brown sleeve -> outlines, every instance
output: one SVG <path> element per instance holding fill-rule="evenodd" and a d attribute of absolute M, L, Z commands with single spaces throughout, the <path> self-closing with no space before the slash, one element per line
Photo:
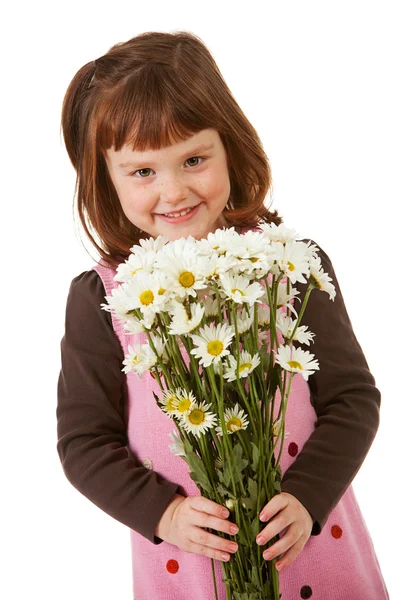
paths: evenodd
<path fill-rule="evenodd" d="M 311 293 L 300 325 L 307 325 L 315 336 L 309 346 L 295 342 L 295 346 L 311 352 L 319 362 L 319 369 L 308 380 L 312 401 L 317 417 L 315 429 L 292 464 L 282 476 L 281 490 L 292 494 L 306 507 L 314 520 L 312 535 L 318 535 L 325 524 L 329 515 L 345 492 L 362 465 L 379 427 L 381 395 L 375 384 L 375 380 L 369 369 L 366 359 L 354 333 L 331 261 L 321 247 L 316 245 L 323 269 L 331 278 L 336 290 L 336 297 L 331 301 L 328 293 L 315 289 Z M 296 283 L 302 303 L 308 284 Z M 296 312 L 300 311 L 300 304 L 295 303 Z"/>
<path fill-rule="evenodd" d="M 74 487 L 102 510 L 120 522 L 139 533 L 153 543 L 158 544 L 163 541 L 155 535 L 156 527 L 169 502 L 178 489 L 179 485 L 169 481 L 145 467 L 134 458 L 127 447 L 128 442 L 124 417 L 125 375 L 121 370 L 124 357 L 122 347 L 113 330 L 110 313 L 99 308 L 106 294 L 102 281 L 96 271 L 92 270 L 83 273 L 72 280 L 66 306 L 65 333 L 61 343 L 61 369 L 58 381 L 58 402 L 56 411 L 58 440 L 57 449 L 65 475 Z"/>

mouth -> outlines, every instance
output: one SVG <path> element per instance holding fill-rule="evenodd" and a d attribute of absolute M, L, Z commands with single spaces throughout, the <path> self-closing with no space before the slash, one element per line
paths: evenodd
<path fill-rule="evenodd" d="M 201 203 L 194 207 L 189 207 L 184 210 L 176 212 L 176 216 L 171 216 L 175 213 L 159 214 L 156 213 L 156 216 L 168 222 L 173 223 L 180 223 L 191 219 L 196 216 L 199 211 Z"/>

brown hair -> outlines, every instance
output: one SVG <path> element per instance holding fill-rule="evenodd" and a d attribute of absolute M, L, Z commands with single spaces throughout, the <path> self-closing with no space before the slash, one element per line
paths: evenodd
<path fill-rule="evenodd" d="M 270 165 L 257 133 L 234 99 L 212 56 L 199 37 L 189 32 L 145 32 L 125 42 L 114 45 L 106 54 L 79 69 L 68 86 L 62 105 L 61 127 L 68 155 L 77 173 L 75 189 L 79 218 L 87 235 L 103 259 L 114 267 L 128 258 L 132 245 L 148 235 L 130 222 L 123 212 L 117 193 L 109 175 L 105 158 L 107 150 L 112 147 L 118 152 L 124 144 L 130 144 L 134 150 L 158 149 L 185 140 L 204 129 L 211 128 L 217 130 L 226 151 L 230 179 L 231 193 L 223 214 L 229 226 L 255 226 L 261 222 L 280 224 L 282 220 L 277 211 L 271 212 L 263 205 L 264 199 L 272 185 Z"/>

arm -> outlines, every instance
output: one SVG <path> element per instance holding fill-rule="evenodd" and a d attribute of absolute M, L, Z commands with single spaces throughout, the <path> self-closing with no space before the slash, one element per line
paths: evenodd
<path fill-rule="evenodd" d="M 327 293 L 316 290 L 312 290 L 301 324 L 307 326 L 315 335 L 314 342 L 309 346 L 294 342 L 297 346 L 314 353 L 319 362 L 320 369 L 309 377 L 308 383 L 317 417 L 315 429 L 294 462 L 283 475 L 281 491 L 294 495 L 306 508 L 314 520 L 312 535 L 318 535 L 330 514 L 358 472 L 375 437 L 379 424 L 379 415 L 381 396 L 353 330 L 332 264 L 326 253 L 318 246 L 323 270 L 328 273 L 336 290 L 336 297 L 332 302 Z M 302 302 L 308 285 L 296 283 Z"/>
<path fill-rule="evenodd" d="M 71 282 L 66 309 L 65 334 L 61 342 L 61 354 L 62 366 L 58 380 L 57 429 L 58 436 L 57 449 L 64 472 L 70 483 L 99 508 L 120 522 L 139 533 L 155 544 L 162 542 L 155 534 L 155 529 L 168 504 L 178 489 L 178 484 L 168 481 L 142 465 L 129 451 L 124 417 L 125 375 L 122 371 L 123 351 L 113 329 L 110 314 L 99 307 L 105 296 L 104 286 L 98 274 L 93 270 L 82 273 Z"/>

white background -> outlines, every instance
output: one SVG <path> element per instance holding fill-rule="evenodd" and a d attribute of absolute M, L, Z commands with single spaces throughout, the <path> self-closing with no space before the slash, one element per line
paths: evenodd
<path fill-rule="evenodd" d="M 80 243 L 72 217 L 74 174 L 60 135 L 61 102 L 70 80 L 82 65 L 104 54 L 113 45 L 145 31 L 189 30 L 201 37 L 214 56 L 239 105 L 256 128 L 271 162 L 274 183 L 273 208 L 278 209 L 286 224 L 320 244 L 332 260 L 352 323 L 382 396 L 381 421 L 375 441 L 353 485 L 392 599 L 400 597 L 398 570 L 399 513 L 396 492 L 398 417 L 398 389 L 395 378 L 399 367 L 397 310 L 399 265 L 397 207 L 399 200 L 399 22 L 394 1 L 276 2 L 160 2 L 39 2 L 13 4 L 3 13 L 2 58 L 2 224 L 3 242 L 2 345 L 5 351 L 2 441 L 1 543 L 7 555 L 0 583 L 1 597 L 10 600 L 32 597 L 45 600 L 132 599 L 129 530 L 100 510 L 74 489 L 64 476 L 56 450 L 56 389 L 60 366 L 59 344 L 63 335 L 65 304 L 71 279 L 95 263 Z"/>

